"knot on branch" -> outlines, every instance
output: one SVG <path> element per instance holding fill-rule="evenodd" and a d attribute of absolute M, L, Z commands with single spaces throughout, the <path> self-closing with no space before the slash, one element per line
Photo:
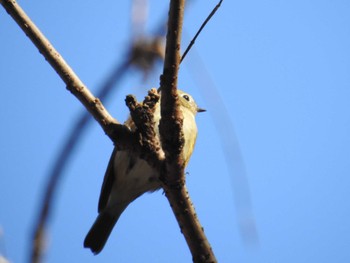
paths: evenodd
<path fill-rule="evenodd" d="M 159 138 L 155 130 L 157 121 L 159 121 L 160 116 L 159 113 L 159 109 L 156 113 L 157 106 L 158 108 L 159 106 L 158 102 L 160 97 L 156 89 L 151 89 L 146 97 L 142 103 L 137 102 L 136 98 L 132 95 L 128 95 L 125 100 L 127 107 L 129 108 L 132 121 L 130 124 L 132 130 L 134 130 L 138 140 L 140 157 L 144 159 L 152 165 L 156 166 L 163 158 L 162 150 L 161 150 Z"/>

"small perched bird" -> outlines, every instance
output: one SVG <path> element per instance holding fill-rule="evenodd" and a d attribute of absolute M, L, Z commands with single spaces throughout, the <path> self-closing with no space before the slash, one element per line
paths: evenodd
<path fill-rule="evenodd" d="M 104 246 L 114 226 L 122 213 L 130 203 L 143 194 L 147 192 L 152 192 L 161 188 L 161 183 L 159 179 L 159 173 L 144 160 L 131 151 L 117 151 L 115 147 L 112 153 L 105 175 L 102 186 L 98 207 L 98 216 L 86 237 L 84 241 L 84 247 L 89 248 L 95 254 L 100 253 Z M 196 113 L 205 111 L 197 106 L 191 95 L 179 90 L 178 91 L 178 96 L 180 108 L 184 117 L 183 124 L 183 129 L 185 141 L 182 156 L 186 166 L 193 151 L 197 135 L 197 128 L 195 120 Z M 157 136 L 159 137 L 160 106 L 159 102 L 155 105 L 154 120 L 155 124 L 154 128 Z M 130 116 L 125 124 L 131 129 L 135 129 L 135 126 Z"/>

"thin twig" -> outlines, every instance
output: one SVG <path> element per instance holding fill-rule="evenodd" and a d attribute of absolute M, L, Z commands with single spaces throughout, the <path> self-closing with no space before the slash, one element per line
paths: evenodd
<path fill-rule="evenodd" d="M 161 119 L 159 127 L 163 149 L 166 157 L 165 163 L 161 174 L 161 178 L 164 191 L 183 234 L 190 249 L 192 256 L 194 262 L 217 262 L 213 252 L 202 227 L 197 217 L 185 185 L 184 168 L 184 163 L 181 157 L 181 153 L 184 141 L 182 129 L 182 123 L 183 117 L 177 105 L 177 77 L 180 61 L 180 48 L 183 18 L 184 8 L 184 0 L 171 0 L 170 5 L 165 59 L 163 72 L 160 85 L 162 94 L 161 103 Z"/>
<path fill-rule="evenodd" d="M 220 0 L 218 4 L 217 4 L 209 15 L 203 23 L 190 43 L 183 54 L 181 58 L 180 63 L 183 61 L 187 54 L 194 44 L 197 38 L 203 29 L 209 21 L 213 15 L 214 15 L 221 5 L 221 4 L 223 0 Z"/>

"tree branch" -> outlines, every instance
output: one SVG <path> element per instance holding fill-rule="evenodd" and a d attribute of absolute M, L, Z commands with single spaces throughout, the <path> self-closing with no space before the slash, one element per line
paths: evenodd
<path fill-rule="evenodd" d="M 184 7 L 184 0 L 170 1 L 169 19 L 168 22 L 168 29 L 166 39 L 166 47 L 163 73 L 160 79 L 161 99 L 161 118 L 159 127 L 160 131 L 162 146 L 165 153 L 166 159 L 167 172 L 174 171 L 175 174 L 167 174 L 165 177 L 170 184 L 180 181 L 184 181 L 184 165 L 183 161 L 180 157 L 184 142 L 184 138 L 182 130 L 183 119 L 182 112 L 180 111 L 177 99 L 177 81 L 180 59 L 180 47 Z"/>
<path fill-rule="evenodd" d="M 161 101 L 161 119 L 159 127 L 163 149 L 166 157 L 161 174 L 161 178 L 164 191 L 192 254 L 193 262 L 217 262 L 214 254 L 197 217 L 185 185 L 184 168 L 184 161 L 181 156 L 182 149 L 184 144 L 184 137 L 182 129 L 183 121 L 183 117 L 177 101 L 177 78 L 180 61 L 180 48 L 183 18 L 184 8 L 184 0 L 172 0 L 170 3 L 165 59 L 163 73 L 160 80 L 160 85 L 162 94 Z"/>

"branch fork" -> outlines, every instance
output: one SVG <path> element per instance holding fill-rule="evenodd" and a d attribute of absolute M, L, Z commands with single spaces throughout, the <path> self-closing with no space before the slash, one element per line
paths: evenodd
<path fill-rule="evenodd" d="M 128 96 L 126 101 L 137 129 L 136 132 L 125 125 L 121 124 L 110 115 L 99 100 L 87 88 L 47 39 L 14 0 L 0 0 L 0 3 L 12 17 L 36 46 L 40 52 L 55 70 L 75 97 L 79 100 L 97 121 L 118 149 L 132 149 L 136 146 L 136 150 L 140 150 L 141 155 L 152 165 L 160 167 L 163 188 L 178 222 L 181 230 L 191 251 L 194 262 L 217 262 L 197 217 L 187 191 L 184 176 L 184 162 L 181 157 L 181 153 L 184 141 L 182 129 L 183 117 L 177 101 L 177 78 L 180 60 L 180 47 L 184 7 L 184 0 L 171 0 L 170 5 L 164 67 L 160 83 L 160 88 L 162 93 L 161 106 L 161 117 L 159 129 L 162 147 L 155 137 L 153 113 L 157 98 L 154 92 L 149 93 L 143 104 L 139 104 L 134 97 Z M 47 215 L 45 210 L 33 243 L 33 251 L 32 262 L 40 262 L 42 247 L 37 249 L 36 245 L 42 246 L 42 235 L 46 221 Z"/>

